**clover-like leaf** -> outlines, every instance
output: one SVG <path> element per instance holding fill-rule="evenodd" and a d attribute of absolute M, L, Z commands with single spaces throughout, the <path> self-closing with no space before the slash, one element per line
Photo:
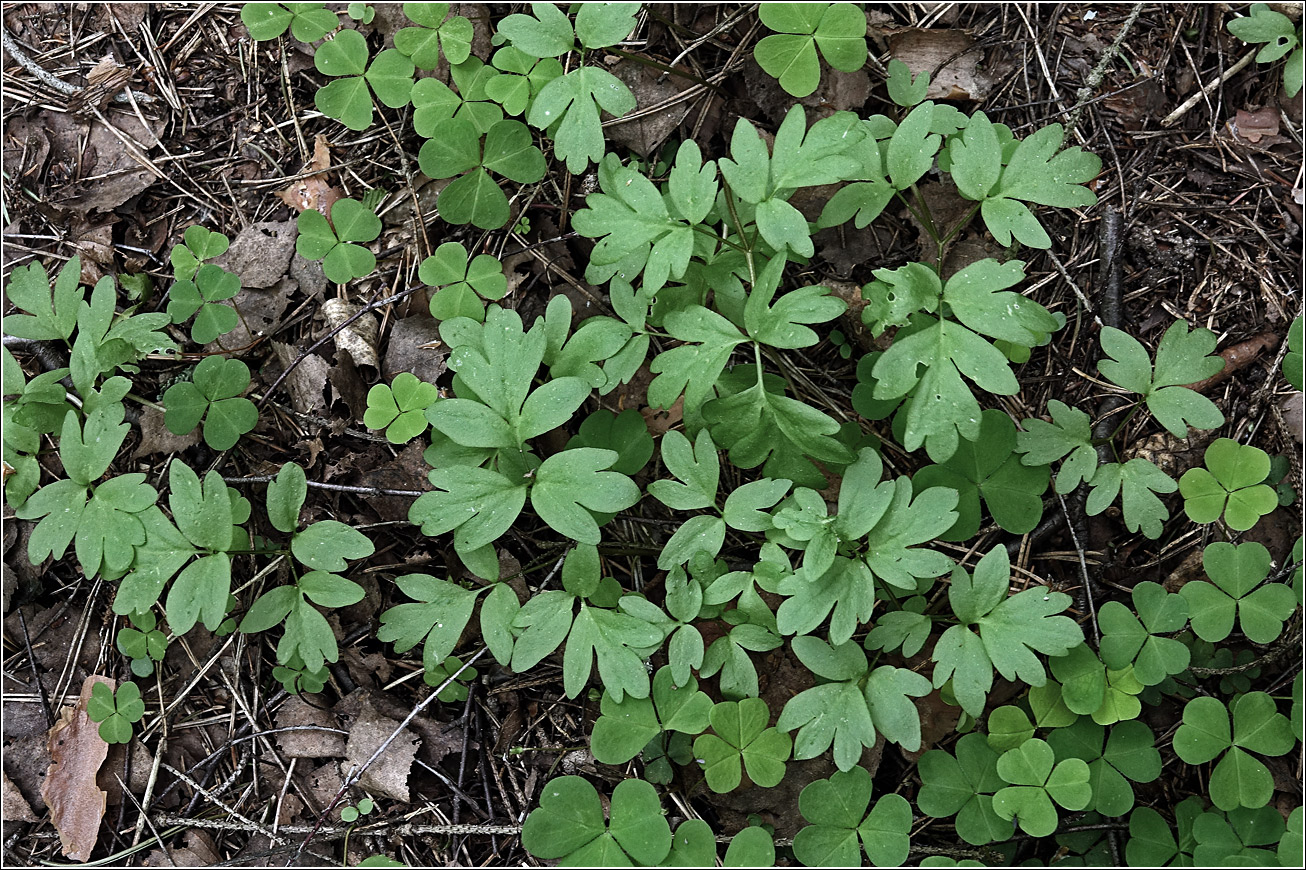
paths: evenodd
<path fill-rule="evenodd" d="M 769 789 L 782 781 L 792 746 L 790 737 L 773 727 L 768 728 L 769 711 L 765 702 L 757 698 L 747 698 L 739 702 L 729 701 L 716 704 L 711 711 L 710 720 L 714 733 L 702 735 L 694 741 L 694 751 L 711 789 L 719 793 L 733 791 L 741 782 L 741 761 L 753 783 Z"/>
<path fill-rule="evenodd" d="M 899 866 L 906 859 L 909 848 L 908 834 L 911 822 L 911 809 L 905 798 L 891 794 L 882 796 L 868 814 L 872 792 L 871 776 L 863 767 L 854 767 L 850 771 L 834 773 L 829 779 L 812 781 L 804 788 L 799 797 L 800 812 L 811 824 L 799 830 L 794 839 L 795 856 L 807 866 L 857 866 L 861 865 L 859 841 L 874 866 Z"/>
<path fill-rule="evenodd" d="M 671 829 L 662 813 L 656 790 L 643 780 L 626 780 L 618 784 L 612 794 L 609 817 L 606 823 L 598 794 L 586 780 L 576 776 L 565 776 L 548 781 L 542 790 L 540 806 L 529 815 L 522 829 L 522 844 L 535 858 L 558 859 L 563 866 L 615 866 L 632 864 L 656 865 L 667 856 L 672 846 Z"/>
<path fill-rule="evenodd" d="M 1251 445 L 1241 445 L 1231 439 L 1220 438 L 1207 447 L 1204 458 L 1207 468 L 1193 468 L 1184 473 L 1179 482 L 1179 488 L 1185 499 L 1185 512 L 1194 522 L 1209 523 L 1223 516 L 1228 526 L 1236 531 L 1247 531 L 1261 518 L 1278 507 L 1278 495 L 1264 483 L 1270 472 L 1270 458 L 1265 452 Z"/>
<path fill-rule="evenodd" d="M 1259 542 L 1236 544 L 1218 541 L 1207 546 L 1203 553 L 1203 566 L 1212 583 L 1194 582 L 1185 584 L 1179 591 L 1188 604 L 1193 631 L 1204 640 L 1215 642 L 1225 639 L 1232 631 L 1236 618 L 1243 633 L 1255 643 L 1271 643 L 1281 634 L 1283 623 L 1298 605 L 1290 587 L 1280 583 L 1262 584 L 1273 565 L 1269 551 Z"/>
<path fill-rule="evenodd" d="M 826 4 L 775 3 L 762 5 L 759 12 L 762 22 L 775 33 L 762 39 L 754 48 L 754 57 L 763 70 L 778 80 L 783 90 L 796 97 L 805 97 L 816 89 L 820 76 L 817 48 L 831 66 L 842 71 L 853 71 L 861 68 L 867 58 L 865 14 L 851 3 Z"/>
<path fill-rule="evenodd" d="M 254 403 L 240 395 L 248 388 L 250 381 L 249 369 L 242 361 L 216 356 L 207 356 L 195 367 L 192 381 L 178 383 L 168 389 L 163 396 L 165 425 L 175 434 L 188 434 L 203 418 L 204 422 L 203 435 L 206 442 L 214 450 L 225 450 L 234 446 L 241 436 L 257 425 L 258 411 Z"/>
<path fill-rule="evenodd" d="M 1210 796 L 1217 807 L 1228 811 L 1238 806 L 1254 808 L 1266 805 L 1273 793 L 1273 779 L 1265 765 L 1249 753 L 1276 756 L 1289 751 L 1296 742 L 1286 717 L 1277 712 L 1273 698 L 1261 691 L 1239 696 L 1228 709 L 1220 699 L 1207 696 L 1191 699 L 1184 708 L 1183 723 L 1174 735 L 1173 748 L 1180 758 L 1191 764 L 1204 764 L 1224 755 L 1211 775 Z M 1231 728 L 1230 709 L 1233 713 Z"/>

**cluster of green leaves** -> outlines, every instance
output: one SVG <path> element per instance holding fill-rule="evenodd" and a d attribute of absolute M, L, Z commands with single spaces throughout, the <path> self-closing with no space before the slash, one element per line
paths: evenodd
<path fill-rule="evenodd" d="M 1302 32 L 1300 27 L 1294 28 L 1291 20 L 1281 12 L 1273 10 L 1266 3 L 1253 3 L 1247 16 L 1231 19 L 1226 25 L 1230 33 L 1245 43 L 1254 44 L 1265 43 L 1254 59 L 1259 63 L 1270 63 L 1288 56 L 1282 72 L 1282 80 L 1285 91 L 1289 97 L 1294 97 L 1301 91 L 1306 73 L 1306 58 L 1302 45 Z"/>
<path fill-rule="evenodd" d="M 206 344 L 235 328 L 240 320 L 235 308 L 221 303 L 236 296 L 240 290 L 240 278 L 216 265 L 203 263 L 224 253 L 229 249 L 229 241 L 225 236 L 195 224 L 185 231 L 182 244 L 174 246 L 170 258 L 174 271 L 175 279 L 169 291 L 168 313 L 174 324 L 179 324 L 194 316 L 190 336 L 195 343 Z"/>
<path fill-rule="evenodd" d="M 1177 491 L 1179 485 L 1149 460 L 1139 457 L 1120 462 L 1098 464 L 1088 414 L 1052 399 L 1048 406 L 1053 422 L 1026 418 L 1017 443 L 1024 465 L 1041 466 L 1064 459 L 1054 489 L 1064 495 L 1086 482 L 1090 487 L 1085 508 L 1090 516 L 1102 513 L 1120 497 L 1126 528 L 1156 540 L 1170 514 L 1159 496 Z M 1223 358 L 1213 353 L 1217 337 L 1207 329 L 1189 329 L 1186 323 L 1178 320 L 1167 329 L 1158 344 L 1154 367 L 1146 348 L 1136 339 L 1117 329 L 1104 327 L 1099 340 L 1108 358 L 1099 361 L 1098 370 L 1112 383 L 1142 398 L 1128 410 L 1130 416 L 1145 406 L 1156 421 L 1177 437 L 1187 437 L 1190 429 L 1214 429 L 1224 424 L 1224 416 L 1211 400 L 1186 386 L 1217 374 L 1225 365 Z M 1233 520 L 1244 523 L 1263 503 L 1262 493 L 1243 480 L 1255 464 L 1239 469 L 1239 457 L 1244 455 L 1234 443 L 1224 438 L 1212 457 L 1222 479 L 1238 491 L 1230 505 Z M 1215 507 L 1218 518 L 1229 492 L 1212 473 L 1199 469 L 1197 475 L 1188 477 L 1189 516 L 1195 519 Z M 1269 470 L 1267 458 L 1264 471 L 1255 483 L 1263 482 Z M 1277 503 L 1273 490 L 1262 488 Z"/>
<path fill-rule="evenodd" d="M 261 632 L 284 623 L 283 633 L 277 648 L 277 662 L 289 672 L 301 672 L 325 680 L 324 665 L 339 659 L 335 634 L 319 607 L 331 609 L 345 607 L 359 602 L 366 595 L 362 586 L 336 573 L 346 571 L 349 562 L 372 555 L 375 545 L 361 532 L 337 520 L 322 520 L 300 528 L 299 516 L 307 491 L 306 474 L 296 463 L 289 462 L 282 467 L 275 480 L 269 483 L 266 501 L 268 520 L 277 531 L 290 535 L 289 551 L 306 571 L 292 568 L 294 582 L 269 589 L 252 604 L 240 622 L 239 630 L 245 633 Z"/>
<path fill-rule="evenodd" d="M 1207 577 L 1172 593 L 1146 580 L 1096 612 L 1097 645 L 1069 615 L 1071 596 L 1037 584 L 1014 590 L 1010 559 L 1001 543 L 958 564 L 932 541 L 973 541 L 986 512 L 1003 531 L 1021 535 L 1038 525 L 1054 463 L 1058 496 L 1085 485 L 1091 515 L 1121 500 L 1126 528 L 1157 539 L 1170 515 L 1159 496 L 1181 490 L 1189 519 L 1243 532 L 1276 506 L 1269 456 L 1224 438 L 1178 484 L 1144 459 L 1100 463 L 1087 413 L 1051 400 L 1048 420 L 1013 421 L 982 398 L 1019 392 L 1015 369 L 1066 322 L 1019 292 L 1026 264 L 986 258 L 943 279 L 944 249 L 976 217 L 1001 245 L 1052 246 L 1032 206 L 1090 207 L 1099 158 L 1063 143 L 1058 124 L 1017 139 L 1007 126 L 924 99 L 930 79 L 891 61 L 886 86 L 894 117 L 839 112 L 811 123 L 799 105 L 769 134 L 741 117 L 720 160 L 688 140 L 649 167 L 606 152 L 600 111 L 620 117 L 636 106 L 630 90 L 585 53 L 615 48 L 642 25 L 639 3 L 535 5 L 501 20 L 490 63 L 470 55 L 472 24 L 442 4 L 406 4 L 394 48 L 371 55 L 366 35 L 315 4 L 248 4 L 241 14 L 254 39 L 323 40 L 314 63 L 332 81 L 317 94 L 318 109 L 357 131 L 372 125 L 376 106 L 411 107 L 423 172 L 448 181 L 436 203 L 442 220 L 494 230 L 513 220 L 513 204 L 493 176 L 532 185 L 546 172 L 537 129 L 573 174 L 597 164 L 598 188 L 572 218 L 577 233 L 596 240 L 584 277 L 605 290 L 613 312 L 578 320 L 562 295 L 532 325 L 500 304 L 508 284 L 499 260 L 449 240 L 419 265 L 454 373 L 449 396 L 406 373 L 371 389 L 364 423 L 397 444 L 429 436 L 430 492 L 415 500 L 408 518 L 428 536 L 448 535 L 473 582 L 414 573 L 394 578 L 406 600 L 383 611 L 378 637 L 402 654 L 421 645 L 425 680 L 446 703 L 465 699 L 474 671 L 454 652 L 472 622 L 498 664 L 521 674 L 554 656 L 568 697 L 580 697 L 595 676 L 604 687 L 591 744 L 597 761 L 623 765 L 642 755 L 644 779 L 618 784 L 606 814 L 595 788 L 578 776 L 550 780 L 521 834 L 533 856 L 570 865 L 715 863 L 713 830 L 694 818 L 670 831 L 655 788 L 684 767 L 716 792 L 782 783 L 788 762 L 831 754 L 839 772 L 802 790 L 793 856 L 803 863 L 900 865 L 909 856 L 913 806 L 899 794 L 874 795 L 862 754 L 886 740 L 915 753 L 924 741 L 917 699 L 933 694 L 961 708 L 960 740 L 922 754 L 917 808 L 977 846 L 1057 833 L 1063 811 L 1130 820 L 1129 860 L 1261 860 L 1301 842 L 1301 810 L 1290 828 L 1268 807 L 1273 781 L 1261 758 L 1290 752 L 1301 721 L 1298 676 L 1291 725 L 1271 695 L 1250 691 L 1257 669 L 1217 674 L 1230 702 L 1192 689 L 1211 670 L 1252 663 L 1254 651 L 1228 643 L 1273 644 L 1300 601 L 1259 544 L 1212 542 L 1203 555 Z M 4 349 L 6 496 L 19 518 L 37 520 L 28 548 L 33 563 L 73 550 L 86 576 L 120 580 L 112 609 L 133 622 L 117 638 L 136 675 L 148 675 L 174 637 L 201 623 L 211 631 L 280 632 L 274 676 L 291 692 L 320 691 L 339 652 L 328 611 L 361 601 L 364 589 L 344 574 L 375 549 L 364 533 L 332 519 L 301 526 L 306 472 L 288 462 L 266 489 L 266 516 L 284 543 L 249 537 L 250 504 L 211 470 L 201 477 L 178 457 L 167 470 L 165 498 L 139 474 L 107 475 L 125 442 L 128 378 L 145 354 L 178 349 L 161 328 L 193 317 L 191 340 L 206 344 L 235 326 L 239 280 L 206 262 L 226 250 L 226 237 L 192 226 L 171 253 L 176 276 L 167 313 L 117 312 L 112 279 L 83 290 L 75 257 L 51 284 L 39 264 L 14 270 L 5 332 L 67 347 L 70 366 L 29 379 Z M 823 286 L 793 286 L 815 251 L 814 231 L 852 221 L 863 228 L 894 201 L 911 210 L 939 246 L 938 260 L 875 270 L 862 291 L 864 324 L 892 345 L 859 361 L 852 408 L 871 421 L 893 416 L 892 438 L 933 462 L 912 475 L 887 476 L 877 441 L 840 412 L 799 399 L 783 355 L 811 347 L 848 305 Z M 1213 334 L 1180 322 L 1167 329 L 1154 354 L 1121 330 L 1103 329 L 1101 375 L 1135 397 L 1116 432 L 1143 411 L 1175 436 L 1224 425 L 1219 408 L 1188 386 L 1220 370 Z M 866 62 L 865 13 L 844 4 L 764 4 L 755 59 L 792 94 L 813 92 L 823 62 L 846 71 Z M 245 362 L 211 354 L 163 394 L 166 426 L 181 435 L 201 424 L 209 447 L 227 451 L 258 423 Z M 370 275 L 382 222 L 367 203 L 347 199 L 300 216 L 297 249 L 341 284 Z M 657 600 L 624 588 L 604 567 L 604 528 L 645 493 L 680 516 L 656 558 L 664 586 Z M 1174 809 L 1178 838 L 1163 815 L 1135 804 L 1134 785 L 1160 776 L 1158 737 L 1138 717 L 1164 698 L 1189 698 L 1172 747 L 1186 764 L 1210 765 L 1210 810 L 1197 798 Z M 569 544 L 553 575 L 524 602 L 500 574 L 498 542 L 528 511 Z M 561 450 L 556 439 L 595 394 L 608 395 L 648 367 L 650 406 L 681 409 L 683 425 L 654 439 L 638 411 L 585 415 Z M 773 711 L 763 699 L 755 655 L 785 646 L 815 682 Z M 262 587 L 245 610 L 232 592 L 233 559 L 286 556 L 288 582 Z M 92 699 L 107 739 L 127 739 L 144 706 L 128 685 Z M 937 226 L 917 185 L 936 170 L 972 205 L 954 226 Z M 726 866 L 774 863 L 772 836 L 755 826 L 737 834 L 722 858 Z M 56 439 L 65 478 L 42 486 L 36 455 L 44 437 Z M 800 187 L 836 186 L 815 223 L 790 202 Z M 1090 829 L 1057 837 L 1086 861 L 1108 848 Z M 1301 320 L 1290 331 L 1284 373 L 1300 387 Z M 995 710 L 989 702 L 996 676 L 1026 688 Z M 415 77 L 445 60 L 450 78 Z M 699 688 L 714 677 L 721 702 Z M 1268 10 L 1251 16 L 1269 34 Z"/>

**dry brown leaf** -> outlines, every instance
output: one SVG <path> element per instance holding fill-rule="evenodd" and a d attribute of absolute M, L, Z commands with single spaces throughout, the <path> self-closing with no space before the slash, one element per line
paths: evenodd
<path fill-rule="evenodd" d="M 198 867 L 213 866 L 220 862 L 212 837 L 208 832 L 192 828 L 185 832 L 182 846 L 170 848 L 166 852 L 160 848 L 153 851 L 145 859 L 143 867 Z"/>
<path fill-rule="evenodd" d="M 334 342 L 338 351 L 347 351 L 356 366 L 380 370 L 380 364 L 377 350 L 378 340 L 378 325 L 375 316 L 369 312 L 339 328 L 360 310 L 360 306 L 338 298 L 332 298 L 323 303 L 321 310 L 329 330 L 335 330 Z"/>
<path fill-rule="evenodd" d="M 680 94 L 683 88 L 693 83 L 683 76 L 672 75 L 626 58 L 613 66 L 609 72 L 627 84 L 637 101 L 639 112 L 656 109 L 648 114 L 639 114 L 632 120 L 620 122 L 606 128 L 606 134 L 610 141 L 627 147 L 646 157 L 662 144 L 677 128 L 693 104 L 687 101 L 657 109 Z"/>
<path fill-rule="evenodd" d="M 327 408 L 324 390 L 328 383 L 328 377 L 331 367 L 323 358 L 315 354 L 308 354 L 287 377 L 285 385 L 290 394 L 292 407 L 302 414 L 319 414 Z M 288 367 L 299 357 L 301 350 L 294 346 L 273 340 L 271 343 L 273 350 L 283 367 Z"/>
<path fill-rule="evenodd" d="M 313 158 L 308 168 L 310 174 L 297 180 L 289 187 L 281 191 L 277 191 L 275 195 L 298 213 L 311 209 L 315 209 L 325 216 L 329 216 L 330 209 L 333 203 L 344 197 L 343 192 L 329 183 L 326 174 L 331 165 L 330 146 L 325 134 L 319 134 L 315 137 Z"/>
<path fill-rule="evenodd" d="M 977 70 L 977 64 L 982 58 L 981 52 L 969 50 L 975 40 L 963 30 L 904 28 L 888 32 L 890 51 L 894 57 L 906 64 L 914 76 L 926 71 L 931 77 L 925 99 L 964 99 L 982 101 L 987 95 L 992 85 L 985 74 Z"/>
<path fill-rule="evenodd" d="M 124 88 L 131 79 L 133 74 L 131 70 L 118 64 L 111 54 L 105 56 L 89 71 L 85 88 L 70 95 L 68 103 L 69 109 L 75 114 L 93 114 L 92 110 L 103 110 L 114 96 Z"/>
<path fill-rule="evenodd" d="M 339 722 L 331 712 L 313 704 L 298 696 L 292 696 L 276 712 L 276 723 L 278 728 L 296 728 L 304 730 L 286 731 L 278 734 L 277 739 L 283 753 L 289 758 L 319 758 L 340 757 L 345 754 L 346 735 L 340 732 Z M 315 702 L 320 703 L 320 697 L 311 696 Z"/>
<path fill-rule="evenodd" d="M 1279 111 L 1274 107 L 1266 107 L 1255 111 L 1237 110 L 1234 120 L 1227 122 L 1227 127 L 1232 135 L 1251 144 L 1271 144 L 1275 142 L 1288 141 L 1277 135 L 1279 131 Z"/>
<path fill-rule="evenodd" d="M 420 313 L 395 321 L 391 328 L 382 366 L 383 376 L 388 382 L 401 372 L 410 372 L 420 379 L 433 384 L 446 372 L 449 349 L 440 340 L 438 323 L 428 314 Z"/>
<path fill-rule="evenodd" d="M 417 752 L 419 742 L 412 732 L 405 729 L 390 743 L 382 754 L 362 774 L 358 782 L 367 791 L 407 803 L 409 799 L 408 776 Z M 360 715 L 351 728 L 347 746 L 346 765 L 362 766 L 391 735 L 399 725 L 399 721 L 382 714 L 375 709 L 370 698 L 364 697 Z"/>
<path fill-rule="evenodd" d="M 97 724 L 91 721 L 85 710 L 95 683 L 106 683 L 112 690 L 116 682 L 94 674 L 85 680 L 76 706 L 63 708 L 59 720 L 49 732 L 48 744 L 52 759 L 42 795 L 51 813 L 51 819 L 58 832 L 65 856 L 77 862 L 88 861 L 98 838 L 100 824 L 106 809 L 106 793 L 96 785 L 96 775 L 108 752 L 108 744 L 99 736 Z"/>
<path fill-rule="evenodd" d="M 247 225 L 231 243 L 228 251 L 214 260 L 215 264 L 237 275 L 243 288 L 267 288 L 277 283 L 286 273 L 295 250 L 297 225 L 294 220 L 278 222 L 262 222 Z M 282 310 L 289 299 L 282 299 Z M 246 306 L 241 305 L 242 313 Z"/>
<path fill-rule="evenodd" d="M 36 822 L 38 819 L 18 788 L 10 780 L 7 775 L 0 774 L 0 814 L 6 822 L 22 821 L 27 822 Z"/>
<path fill-rule="evenodd" d="M 140 417 L 141 440 L 138 446 L 132 455 L 133 460 L 154 454 L 169 454 L 178 453 L 199 443 L 201 439 L 199 430 L 197 429 L 185 435 L 175 435 L 165 425 L 163 412 L 147 405 L 142 411 Z"/>

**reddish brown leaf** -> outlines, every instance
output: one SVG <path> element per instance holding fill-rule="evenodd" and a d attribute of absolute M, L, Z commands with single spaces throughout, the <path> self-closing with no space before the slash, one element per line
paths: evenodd
<path fill-rule="evenodd" d="M 52 821 L 58 831 L 65 856 L 75 861 L 86 862 L 89 858 L 98 838 L 100 824 L 106 809 L 106 793 L 96 786 L 96 774 L 108 754 L 108 744 L 100 737 L 97 724 L 91 721 L 85 711 L 95 683 L 102 682 L 114 689 L 115 681 L 93 674 L 85 680 L 76 706 L 63 708 L 59 720 L 49 732 L 48 743 L 52 761 L 41 795 L 50 809 Z"/>

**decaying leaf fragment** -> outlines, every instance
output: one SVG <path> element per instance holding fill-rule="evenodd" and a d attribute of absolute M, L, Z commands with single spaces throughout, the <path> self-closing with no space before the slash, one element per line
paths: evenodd
<path fill-rule="evenodd" d="M 343 193 L 328 182 L 326 174 L 331 165 L 330 147 L 325 135 L 319 134 L 315 137 L 313 158 L 308 168 L 310 174 L 298 179 L 289 187 L 284 190 L 276 192 L 276 196 L 297 212 L 316 209 L 325 216 L 329 216 L 332 204 L 343 197 Z"/>
<path fill-rule="evenodd" d="M 85 680 L 76 706 L 62 708 L 59 721 L 49 731 L 48 744 L 52 760 L 41 794 L 50 810 L 52 821 L 58 831 L 64 855 L 74 861 L 88 861 L 98 838 L 100 824 L 105 812 L 107 794 L 96 785 L 97 772 L 107 756 L 109 747 L 99 734 L 97 725 L 87 715 L 87 703 L 97 682 L 104 682 L 112 689 L 116 688 L 115 681 L 94 674 Z"/>
<path fill-rule="evenodd" d="M 348 351 L 355 365 L 359 367 L 368 366 L 374 369 L 381 368 L 377 350 L 378 338 L 378 325 L 374 315 L 367 312 L 342 328 L 335 334 L 334 339 L 337 350 Z M 360 307 L 341 299 L 330 299 L 323 304 L 321 309 L 328 328 L 334 330 L 346 322 L 358 312 Z"/>

